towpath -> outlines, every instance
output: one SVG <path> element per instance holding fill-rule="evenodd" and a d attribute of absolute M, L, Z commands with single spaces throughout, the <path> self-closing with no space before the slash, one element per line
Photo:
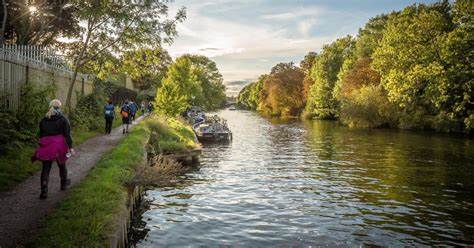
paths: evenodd
<path fill-rule="evenodd" d="M 60 184 L 59 171 L 55 163 L 51 172 L 49 186 L 48 198 L 45 200 L 39 200 L 40 186 L 40 171 L 31 177 L 18 185 L 13 189 L 9 191 L 0 193 L 0 248 L 14 247 L 18 247 L 36 232 L 40 226 L 41 220 L 53 210 L 57 205 L 67 194 L 69 190 L 64 191 L 60 191 Z M 122 133 L 122 126 L 113 129 L 110 135 L 100 135 L 90 139 L 75 147 L 76 155 L 70 158 L 67 163 L 68 173 L 71 180 L 71 188 L 79 183 L 97 163 L 103 155 L 117 145 L 124 136 Z M 136 120 L 137 124 L 143 118 L 141 117 Z M 114 121 L 122 121 L 118 119 Z"/>

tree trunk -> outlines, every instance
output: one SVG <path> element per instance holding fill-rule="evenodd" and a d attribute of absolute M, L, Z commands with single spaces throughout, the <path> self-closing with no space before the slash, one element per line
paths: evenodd
<path fill-rule="evenodd" d="M 85 58 L 84 54 L 87 49 L 90 38 L 92 34 L 93 29 L 99 26 L 95 26 L 96 20 L 92 20 L 88 19 L 88 30 L 86 38 L 84 45 L 76 61 L 75 66 L 74 74 L 69 87 L 66 101 L 66 105 L 70 114 L 71 110 L 72 110 L 71 105 L 71 100 L 74 86 L 77 76 L 79 68 L 83 66 L 87 61 L 93 59 L 105 50 L 116 43 L 121 39 L 125 32 L 127 28 L 131 26 L 135 21 L 135 19 L 131 21 L 128 25 L 126 25 L 120 35 L 112 42 L 106 45 L 93 55 L 89 57 Z M 100 23 L 100 25 L 104 23 Z"/>
<path fill-rule="evenodd" d="M 77 66 L 76 64 L 75 68 L 72 79 L 71 78 L 71 83 L 69 87 L 67 96 L 65 105 L 66 105 L 68 113 L 69 114 L 70 114 L 72 110 L 71 101 L 73 91 L 75 82 L 76 80 L 79 68 L 78 64 Z"/>
<path fill-rule="evenodd" d="M 3 13 L 2 26 L 1 24 L 0 35 L 0 44 L 4 44 L 5 37 L 5 33 L 7 17 L 7 8 L 6 1 L 4 0 L 2 0 Z"/>
<path fill-rule="evenodd" d="M 91 34 L 93 25 L 92 24 L 90 19 L 88 22 L 88 30 L 86 38 L 84 42 L 83 47 L 76 60 L 75 65 L 73 76 L 71 80 L 71 83 L 68 89 L 68 92 L 65 105 L 66 105 L 68 112 L 71 113 L 72 108 L 71 104 L 71 100 L 75 82 L 77 77 L 78 71 L 83 64 L 82 61 L 84 57 L 84 54 L 87 49 Z"/>

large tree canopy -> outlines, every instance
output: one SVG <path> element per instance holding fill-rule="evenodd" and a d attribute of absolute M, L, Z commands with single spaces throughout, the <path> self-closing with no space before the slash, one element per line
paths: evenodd
<path fill-rule="evenodd" d="M 317 57 L 317 53 L 315 52 L 308 52 L 310 53 L 306 54 L 302 61 L 300 61 L 300 67 L 305 73 L 309 73 Z"/>
<path fill-rule="evenodd" d="M 325 46 L 318 54 L 309 52 L 299 65 L 306 74 L 303 83 L 303 99 L 306 99 L 305 116 L 312 118 L 336 118 L 350 126 L 379 127 L 384 126 L 420 129 L 426 128 L 448 132 L 471 132 L 474 128 L 474 105 L 472 99 L 474 95 L 474 11 L 474 0 L 457 0 L 452 2 L 442 1 L 432 4 L 416 4 L 408 7 L 401 11 L 377 16 L 369 20 L 355 38 L 345 37 Z M 288 103 L 284 94 L 292 94 L 296 98 L 300 97 L 299 93 L 290 93 L 279 90 L 278 83 L 266 84 L 272 79 L 271 75 L 260 88 L 254 83 L 244 88 L 238 96 L 239 104 L 250 109 L 255 109 L 255 103 L 250 100 L 254 90 L 259 90 L 258 105 L 260 110 L 269 110 L 279 114 L 275 110 Z"/>
<path fill-rule="evenodd" d="M 76 0 L 71 0 L 71 4 L 77 6 L 77 15 L 82 24 L 82 36 L 75 42 L 69 44 L 70 54 L 74 62 L 75 73 L 69 88 L 66 103 L 69 106 L 77 73 L 81 67 L 104 52 L 115 52 L 120 53 L 121 51 L 135 47 L 143 47 L 160 45 L 163 42 L 171 43 L 177 33 L 175 25 L 186 18 L 184 9 L 179 10 L 174 18 L 168 19 L 168 1 L 144 0 L 139 1 L 129 0 L 116 1 Z"/>
<path fill-rule="evenodd" d="M 202 97 L 199 101 L 201 106 L 207 109 L 211 110 L 223 106 L 226 100 L 225 91 L 225 87 L 223 83 L 223 78 L 219 71 L 215 62 L 204 56 L 200 55 L 191 55 L 183 55 L 183 57 L 190 60 L 195 70 L 194 70 L 196 81 L 200 84 L 203 91 Z"/>
<path fill-rule="evenodd" d="M 305 77 L 303 81 L 303 91 L 305 102 L 307 98 L 311 87 L 314 83 L 314 81 L 310 74 L 311 70 L 311 69 L 317 58 L 317 53 L 315 52 L 308 52 L 310 53 L 306 54 L 302 61 L 300 61 L 300 67 L 304 72 L 305 73 Z"/>
<path fill-rule="evenodd" d="M 135 50 L 126 51 L 122 57 L 122 64 L 121 71 L 130 76 L 133 81 L 135 86 L 141 90 L 156 89 L 160 86 L 163 79 L 166 75 L 168 66 L 173 62 L 167 51 L 160 47 L 150 49 L 146 48 L 142 48 Z"/>
<path fill-rule="evenodd" d="M 405 113 L 401 120 L 401 125 L 405 127 L 412 127 L 417 126 L 441 129 L 451 128 L 459 130 L 464 122 L 465 128 L 472 128 L 470 120 L 472 116 L 473 74 L 474 69 L 471 61 L 473 57 L 472 10 L 472 1 L 457 1 L 453 7 L 447 2 L 443 2 L 430 5 L 417 5 L 406 8 L 399 14 L 389 18 L 379 47 L 375 50 L 373 63 L 376 70 L 380 73 L 382 85 L 387 91 L 389 100 L 399 105 Z"/>
<path fill-rule="evenodd" d="M 335 84 L 338 78 L 338 74 L 345 59 L 350 55 L 351 49 L 354 45 L 354 39 L 349 36 L 337 40 L 329 45 L 324 46 L 321 53 L 317 56 L 316 60 L 311 70 L 310 74 L 315 83 L 311 86 L 307 102 L 306 111 L 307 115 L 314 116 L 321 118 L 333 118 L 337 116 L 337 102 L 333 95 Z"/>
<path fill-rule="evenodd" d="M 267 114 L 286 117 L 293 116 L 298 116 L 304 107 L 303 86 L 303 80 L 305 75 L 303 71 L 292 63 L 280 63 L 272 68 L 271 72 L 264 80 L 262 89 L 260 93 L 260 97 L 261 101 L 258 109 Z"/>
<path fill-rule="evenodd" d="M 156 97 L 157 109 L 163 113 L 169 115 L 174 115 L 182 113 L 188 108 L 192 106 L 201 106 L 208 110 L 213 110 L 224 105 L 226 100 L 225 95 L 225 88 L 222 82 L 222 77 L 213 61 L 206 57 L 198 55 L 184 55 L 176 59 L 176 60 L 170 67 L 162 85 L 158 88 Z"/>
<path fill-rule="evenodd" d="M 191 106 L 196 105 L 195 98 L 202 96 L 202 89 L 199 84 L 195 84 L 195 78 L 191 62 L 188 58 L 181 57 L 176 59 L 176 60 L 169 68 L 167 75 L 157 92 L 156 101 L 158 111 L 167 115 L 176 115 L 181 113 Z"/>
<path fill-rule="evenodd" d="M 16 0 L 3 2 L 6 6 L 6 13 L 3 13 L 2 17 L 6 17 L 6 22 L 3 30 L 4 34 L 0 33 L 4 42 L 22 45 L 49 45 L 58 43 L 57 37 L 67 37 L 72 38 L 78 36 L 81 29 L 79 25 L 80 18 L 77 14 L 78 6 L 74 4 L 69 0 L 57 0 L 53 1 L 47 0 L 34 0 L 30 1 L 24 0 Z"/>

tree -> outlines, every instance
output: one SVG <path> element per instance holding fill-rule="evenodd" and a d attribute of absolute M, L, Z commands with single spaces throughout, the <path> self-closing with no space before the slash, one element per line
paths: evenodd
<path fill-rule="evenodd" d="M 163 109 L 163 113 L 169 115 L 175 115 L 183 112 L 191 106 L 201 106 L 208 110 L 213 110 L 224 105 L 226 100 L 225 95 L 225 88 L 222 82 L 222 76 L 219 72 L 216 65 L 213 61 L 206 57 L 198 55 L 184 55 L 176 59 L 176 60 L 170 67 L 163 83 L 157 91 L 156 101 L 159 109 Z"/>
<path fill-rule="evenodd" d="M 243 88 L 242 88 L 237 97 L 237 105 L 243 108 L 251 110 L 255 110 L 250 103 L 249 100 L 252 88 L 254 86 L 255 82 L 254 82 L 247 85 Z"/>
<path fill-rule="evenodd" d="M 388 101 L 386 94 L 380 85 L 367 84 L 344 93 L 340 99 L 341 107 L 339 111 L 339 117 L 341 122 L 351 127 L 358 127 L 373 128 L 386 126 L 389 127 L 396 127 L 398 119 L 398 110 L 396 106 Z"/>
<path fill-rule="evenodd" d="M 307 74 L 308 74 L 312 67 L 314 63 L 316 58 L 317 58 L 317 53 L 315 52 L 308 52 L 310 53 L 306 54 L 302 61 L 300 63 L 300 68 Z"/>
<path fill-rule="evenodd" d="M 260 97 L 261 101 L 258 108 L 265 113 L 272 115 L 287 117 L 298 116 L 304 107 L 303 86 L 304 72 L 292 63 L 280 63 L 273 67 L 270 74 L 265 79 L 263 83 L 263 87 L 260 93 Z"/>
<path fill-rule="evenodd" d="M 0 44 L 4 44 L 5 36 L 6 25 L 8 14 L 8 10 L 6 0 L 2 0 L 2 23 L 0 27 Z"/>
<path fill-rule="evenodd" d="M 464 126 L 466 132 L 474 130 L 474 108 L 473 104 L 474 88 L 474 66 L 472 62 L 474 59 L 474 2 L 467 0 L 457 0 L 454 4 L 452 10 L 453 23 L 455 26 L 454 30 L 445 37 L 441 51 L 441 60 L 445 63 L 449 84 L 446 88 L 446 99 L 443 105 L 443 109 L 448 115 L 452 115 L 452 118 L 459 120 Z"/>
<path fill-rule="evenodd" d="M 192 63 L 189 58 L 183 57 L 179 57 L 170 67 L 166 77 L 159 89 L 158 88 L 156 99 L 157 109 L 164 114 L 172 116 L 182 113 L 191 106 L 196 105 L 195 100 L 202 98 L 202 88 L 195 81 L 195 77 L 193 71 Z"/>
<path fill-rule="evenodd" d="M 157 89 L 166 75 L 168 66 L 173 62 L 167 51 L 160 47 L 157 47 L 152 49 L 142 48 L 135 50 L 126 51 L 122 57 L 122 62 L 123 64 L 121 68 L 123 72 L 127 73 L 133 81 L 136 87 L 142 90 L 146 90 L 152 88 Z"/>
<path fill-rule="evenodd" d="M 383 36 L 383 32 L 385 29 L 386 23 L 389 17 L 389 16 L 393 16 L 397 14 L 396 12 L 392 12 L 391 14 L 387 15 L 385 14 L 379 15 L 369 20 L 362 29 L 359 30 L 357 40 L 355 44 L 355 57 L 360 58 L 371 57 L 375 49 L 378 47 L 379 43 Z"/>
<path fill-rule="evenodd" d="M 360 59 L 355 62 L 353 67 L 346 73 L 342 79 L 342 83 L 341 92 L 343 94 L 348 94 L 352 92 L 350 91 L 356 90 L 364 86 L 371 85 L 376 86 L 380 84 L 380 75 L 376 71 L 371 68 L 371 59 L 366 57 Z"/>
<path fill-rule="evenodd" d="M 111 79 L 117 79 L 121 71 L 121 67 L 122 61 L 109 51 L 104 51 L 96 56 L 94 60 L 90 60 L 81 67 L 79 71 L 82 73 L 91 74 L 102 80 Z"/>
<path fill-rule="evenodd" d="M 208 110 L 213 110 L 223 106 L 226 100 L 225 91 L 225 87 L 223 83 L 223 78 L 219 71 L 215 62 L 204 56 L 200 55 L 191 55 L 187 54 L 182 56 L 183 57 L 189 59 L 194 68 L 193 72 L 196 80 L 200 85 L 202 89 L 203 93 L 202 97 L 199 101 L 199 105 L 203 107 Z"/>
<path fill-rule="evenodd" d="M 246 86 L 240 91 L 238 95 L 237 100 L 238 105 L 247 109 L 253 110 L 257 110 L 257 108 L 261 102 L 261 98 L 260 97 L 264 82 L 268 76 L 269 75 L 261 75 L 258 80 Z"/>
<path fill-rule="evenodd" d="M 77 7 L 77 15 L 79 19 L 84 25 L 82 35 L 79 40 L 70 44 L 73 56 L 74 72 L 68 92 L 66 101 L 66 105 L 70 108 L 70 103 L 77 74 L 81 67 L 89 61 L 96 58 L 100 54 L 106 51 L 113 52 L 119 52 L 126 48 L 130 48 L 137 45 L 143 46 L 160 44 L 163 42 L 171 43 L 176 33 L 176 23 L 183 21 L 186 18 L 184 9 L 179 10 L 175 17 L 171 19 L 166 19 L 168 12 L 167 1 L 144 0 L 140 1 L 128 0 L 117 1 L 73 0 L 70 2 Z"/>
<path fill-rule="evenodd" d="M 250 93 L 248 101 L 252 109 L 256 110 L 258 107 L 261 101 L 262 101 L 260 97 L 263 87 L 264 83 L 268 76 L 267 74 L 262 74 L 264 75 L 260 75 L 258 79 L 252 86 L 250 90 Z"/>
<path fill-rule="evenodd" d="M 73 4 L 68 0 L 59 0 L 55 1 L 41 0 L 30 1 L 22 0 L 6 2 L 2 1 L 4 15 L 3 16 L 2 29 L 0 34 L 3 41 L 20 45 L 39 45 L 44 46 L 52 44 L 61 43 L 56 39 L 59 37 L 74 37 L 78 35 L 80 30 L 79 21 L 77 14 L 77 6 Z"/>
<path fill-rule="evenodd" d="M 335 118 L 337 114 L 337 102 L 333 95 L 333 91 L 338 78 L 338 74 L 342 66 L 344 60 L 349 56 L 351 49 L 354 45 L 354 39 L 349 36 L 339 39 L 332 43 L 323 47 L 322 51 L 318 56 L 311 70 L 310 74 L 315 83 L 311 86 L 306 106 L 305 115 L 309 117 L 316 117 L 326 119 Z"/>
<path fill-rule="evenodd" d="M 350 84 L 352 84 L 351 79 L 353 76 L 346 78 L 346 74 L 349 73 L 353 74 L 360 70 L 364 70 L 359 73 L 361 77 L 365 72 L 370 72 L 369 76 L 373 76 L 374 71 L 370 69 L 372 60 L 371 58 L 374 51 L 378 46 L 381 39 L 382 39 L 386 24 L 389 17 L 397 14 L 397 12 L 393 12 L 388 15 L 379 15 L 369 20 L 362 29 L 359 30 L 354 46 L 350 50 L 343 63 L 338 75 L 338 79 L 333 91 L 333 96 L 340 100 L 343 88 L 346 87 Z M 359 84 L 357 88 L 361 87 L 360 82 L 354 82 L 355 86 Z M 354 66 L 359 67 L 354 71 Z"/>
<path fill-rule="evenodd" d="M 340 121 L 351 127 L 379 127 L 384 126 L 397 127 L 397 109 L 395 105 L 389 102 L 386 93 L 380 84 L 380 75 L 375 70 L 371 68 L 371 58 L 364 57 L 357 60 L 352 67 L 345 72 L 341 80 L 340 90 L 336 97 L 340 103 L 338 114 Z"/>
<path fill-rule="evenodd" d="M 399 15 L 389 18 L 385 32 L 379 46 L 374 53 L 374 68 L 381 74 L 381 83 L 388 94 L 389 100 L 400 106 L 404 113 L 399 124 L 404 128 L 421 128 L 428 127 L 445 131 L 459 131 L 465 120 L 469 118 L 471 105 L 470 98 L 473 94 L 472 87 L 472 63 L 468 62 L 472 55 L 472 34 L 472 26 L 456 23 L 457 19 L 452 17 L 452 8 L 449 2 L 445 1 L 431 5 L 416 5 L 405 8 Z M 455 8 L 454 12 L 466 17 L 464 20 L 472 19 L 472 8 L 464 12 Z M 465 2 L 472 7 L 471 1 L 459 1 L 454 6 L 462 6 Z"/>
<path fill-rule="evenodd" d="M 314 83 L 314 80 L 311 78 L 310 73 L 311 69 L 313 65 L 316 61 L 318 56 L 316 52 L 309 52 L 300 63 L 300 67 L 304 72 L 306 74 L 305 77 L 303 81 L 304 88 L 303 90 L 305 102 L 307 98 L 309 93 L 309 90 Z"/>

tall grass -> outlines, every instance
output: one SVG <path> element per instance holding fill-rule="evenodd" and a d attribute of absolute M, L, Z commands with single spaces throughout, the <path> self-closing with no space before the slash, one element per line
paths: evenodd
<path fill-rule="evenodd" d="M 152 133 L 149 140 L 150 148 L 154 151 L 151 153 L 160 154 L 165 154 L 179 151 L 183 151 L 194 148 L 198 146 L 197 142 L 196 142 L 194 133 L 191 128 L 182 121 L 175 118 L 154 115 L 146 122 L 148 127 Z"/>

